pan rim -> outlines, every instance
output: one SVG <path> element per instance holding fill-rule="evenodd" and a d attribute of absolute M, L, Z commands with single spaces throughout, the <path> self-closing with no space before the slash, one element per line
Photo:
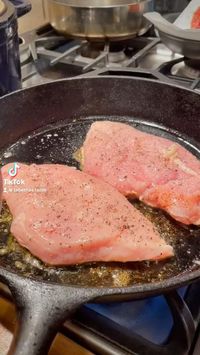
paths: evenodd
<path fill-rule="evenodd" d="M 39 285 L 50 285 L 59 286 L 64 288 L 85 289 L 93 291 L 101 290 L 105 292 L 105 295 L 117 295 L 121 294 L 125 295 L 133 295 L 142 296 L 145 292 L 145 296 L 149 294 L 157 294 L 169 291 L 170 289 L 174 289 L 195 281 L 200 278 L 200 268 L 191 272 L 187 271 L 183 272 L 183 273 L 159 282 L 138 284 L 125 287 L 105 287 L 107 286 L 96 287 L 68 284 L 64 284 L 43 280 L 36 280 L 30 277 L 21 276 L 13 271 L 8 270 L 4 267 L 0 265 L 0 278 L 3 282 L 7 280 L 9 286 L 9 276 L 29 281 Z M 54 85 L 57 83 L 69 82 L 74 81 L 81 81 L 101 79 L 109 79 L 126 80 L 130 81 L 130 79 L 134 81 L 147 82 L 151 82 L 157 84 L 161 86 L 163 85 L 168 87 L 180 89 L 186 92 L 194 94 L 200 96 L 200 92 L 192 90 L 191 88 L 186 88 L 180 85 L 171 83 L 167 83 L 159 80 L 136 77 L 121 75 L 123 76 L 111 75 L 95 75 L 93 76 L 83 77 L 79 76 L 71 78 L 66 78 L 57 80 L 47 83 L 43 83 L 38 85 L 34 85 L 28 88 L 20 89 L 12 93 L 7 94 L 0 98 L 0 103 L 10 97 L 15 96 L 18 94 L 33 90 L 36 87 L 41 88 Z M 8 279 L 6 276 L 7 273 Z"/>
<path fill-rule="evenodd" d="M 61 287 L 66 290 L 70 288 L 76 290 L 80 289 L 83 290 L 87 290 L 91 292 L 94 292 L 98 290 L 102 292 L 102 296 L 111 296 L 127 295 L 141 297 L 145 292 L 145 297 L 149 295 L 153 295 L 162 294 L 171 290 L 179 288 L 199 280 L 200 278 L 200 268 L 188 274 L 188 272 L 183 273 L 162 281 L 153 283 L 136 284 L 136 285 L 121 287 L 111 287 L 107 286 L 95 287 L 79 285 L 67 284 L 58 283 L 50 281 L 39 280 L 35 280 L 34 278 L 22 276 L 18 274 L 13 271 L 8 270 L 2 266 L 0 266 L 0 281 L 1 281 L 9 286 L 10 280 L 14 278 L 20 280 L 30 282 L 41 287 L 41 285 L 48 286 Z"/>
<path fill-rule="evenodd" d="M 36 84 L 38 85 L 33 85 L 27 88 L 23 88 L 7 94 L 1 97 L 0 98 L 0 102 L 19 93 L 22 93 L 33 90 L 36 87 L 41 88 L 54 85 L 54 82 L 56 86 L 56 84 L 66 82 L 76 81 L 80 80 L 81 81 L 101 79 L 112 79 L 125 80 L 123 79 L 129 80 L 145 82 L 150 82 L 161 85 L 174 88 L 180 89 L 187 92 L 200 96 L 200 91 L 194 91 L 194 89 L 188 88 L 176 83 L 171 83 L 162 81 L 158 79 L 145 78 L 141 77 L 137 77 L 131 76 L 131 70 L 130 72 L 130 76 L 124 75 L 95 75 L 93 76 L 90 72 L 90 75 L 86 76 L 86 74 L 75 76 L 75 77 L 59 79 L 46 83 Z M 116 71 L 116 68 L 109 68 L 109 71 L 113 71 L 112 70 Z M 126 70 L 123 71 L 126 72 Z"/>

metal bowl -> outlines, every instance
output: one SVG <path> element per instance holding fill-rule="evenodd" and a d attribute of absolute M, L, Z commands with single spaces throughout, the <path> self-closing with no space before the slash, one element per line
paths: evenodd
<path fill-rule="evenodd" d="M 153 0 L 140 0 L 136 1 L 130 0 L 47 0 L 46 6 L 48 19 L 52 26 L 59 32 L 67 36 L 90 40 L 104 41 L 108 40 L 111 41 L 127 39 L 135 36 L 144 34 L 151 26 L 150 22 L 143 17 L 143 13 L 151 11 L 153 6 Z"/>
<path fill-rule="evenodd" d="M 174 52 L 182 55 L 188 58 L 200 61 L 200 30 L 192 29 L 184 30 L 176 26 L 172 23 L 175 18 L 173 17 L 163 17 L 159 14 L 155 12 L 151 12 L 153 13 L 148 13 L 144 15 L 149 21 L 151 21 L 157 31 L 159 36 L 164 44 Z"/>
<path fill-rule="evenodd" d="M 175 53 L 178 53 L 182 55 L 187 58 L 195 59 L 200 61 L 200 41 L 198 41 L 180 38 L 166 33 L 161 31 L 159 31 L 159 35 L 163 43 L 170 49 Z"/>

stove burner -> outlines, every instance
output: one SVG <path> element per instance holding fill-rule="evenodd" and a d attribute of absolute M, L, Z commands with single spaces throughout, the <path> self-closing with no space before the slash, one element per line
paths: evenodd
<path fill-rule="evenodd" d="M 86 42 L 86 44 L 85 45 L 81 47 L 80 51 L 80 55 L 86 58 L 96 59 L 100 54 L 102 50 L 103 52 L 104 47 L 103 43 L 96 43 Z"/>
<path fill-rule="evenodd" d="M 185 58 L 185 64 L 189 67 L 200 72 L 200 58 L 199 60 L 197 59 L 193 59 Z"/>
<path fill-rule="evenodd" d="M 185 59 L 185 75 L 188 77 L 193 79 L 200 78 L 200 60 L 189 59 Z"/>
<path fill-rule="evenodd" d="M 185 72 L 187 77 L 194 79 L 200 78 L 200 58 L 199 60 L 191 59 L 185 59 Z"/>
<path fill-rule="evenodd" d="M 101 55 L 103 54 L 107 54 L 107 58 L 109 63 L 119 63 L 124 61 L 127 57 L 125 53 L 126 47 L 126 43 L 124 42 L 110 43 L 94 42 L 96 43 L 88 42 L 81 49 L 80 54 L 84 57 L 88 58 L 95 59 Z"/>
<path fill-rule="evenodd" d="M 124 62 L 127 58 L 128 60 L 128 58 L 125 53 L 125 50 L 120 50 L 122 51 L 114 52 L 110 51 L 108 54 L 108 59 L 109 63 L 119 63 Z"/>
<path fill-rule="evenodd" d="M 187 58 L 183 58 L 181 62 L 176 64 L 172 66 L 171 71 L 172 75 L 176 75 L 190 79 L 196 79 L 200 78 L 200 60 L 195 60 Z"/>

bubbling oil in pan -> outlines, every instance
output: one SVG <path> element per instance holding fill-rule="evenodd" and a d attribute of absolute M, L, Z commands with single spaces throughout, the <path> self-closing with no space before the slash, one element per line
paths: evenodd
<path fill-rule="evenodd" d="M 75 285 L 92 286 L 96 286 L 100 287 L 107 286 L 119 287 L 160 281 L 198 268 L 200 263 L 200 228 L 183 226 L 175 222 L 163 212 L 149 207 L 138 201 L 131 203 L 137 208 L 149 219 L 155 224 L 161 235 L 166 241 L 174 247 L 175 257 L 162 262 L 151 262 L 111 263 L 92 263 L 63 267 L 54 267 L 46 265 L 32 255 L 25 249 L 21 247 L 10 233 L 10 228 L 12 217 L 5 203 L 4 202 L 0 220 L 0 265 L 27 277 L 59 283 Z M 67 122 L 56 125 L 46 127 L 33 133 L 29 136 L 24 137 L 1 153 L 1 164 L 4 165 L 10 162 L 40 163 L 58 163 L 78 167 L 77 161 L 73 159 L 74 154 L 81 146 L 92 122 L 97 120 L 96 116 L 87 119 L 71 122 Z M 142 130 L 172 139 L 177 140 L 178 138 L 163 128 L 152 126 L 144 122 L 139 124 L 137 120 L 126 118 L 120 118 L 119 120 L 130 124 Z M 180 137 L 180 143 L 191 149 L 190 145 Z M 198 155 L 197 149 L 191 151 L 196 155 Z M 117 120 L 115 116 L 113 120 Z"/>

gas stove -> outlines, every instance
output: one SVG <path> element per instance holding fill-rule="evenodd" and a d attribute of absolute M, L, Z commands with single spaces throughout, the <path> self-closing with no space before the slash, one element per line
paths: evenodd
<path fill-rule="evenodd" d="M 154 31 L 150 30 L 145 36 L 135 38 L 117 43 L 102 43 L 68 39 L 58 35 L 48 24 L 47 26 L 22 34 L 20 38 L 20 51 L 22 75 L 23 87 L 27 87 L 63 78 L 86 74 L 88 75 L 117 73 L 119 75 L 127 72 L 127 75 L 139 75 L 161 80 L 170 83 L 176 83 L 194 89 L 200 89 L 200 62 L 195 62 L 174 53 L 165 46 L 155 35 Z"/>
<path fill-rule="evenodd" d="M 126 354 L 151 355 L 161 354 L 170 355 L 196 355 L 200 353 L 200 303 L 199 299 L 200 289 L 200 282 L 184 288 L 171 292 L 166 295 L 131 302 L 111 304 L 90 304 L 81 308 L 70 321 L 66 321 L 60 330 L 62 333 L 86 348 L 95 354 L 108 355 Z M 160 42 L 152 29 L 144 36 L 117 43 L 90 43 L 86 41 L 67 39 L 55 33 L 51 27 L 48 25 L 20 35 L 20 54 L 22 77 L 22 84 L 24 88 L 39 84 L 46 83 L 54 80 L 73 77 L 80 75 L 124 75 L 139 76 L 184 86 L 193 90 L 200 90 L 200 65 L 172 52 Z M 6 290 L 4 296 L 9 296 Z"/>

